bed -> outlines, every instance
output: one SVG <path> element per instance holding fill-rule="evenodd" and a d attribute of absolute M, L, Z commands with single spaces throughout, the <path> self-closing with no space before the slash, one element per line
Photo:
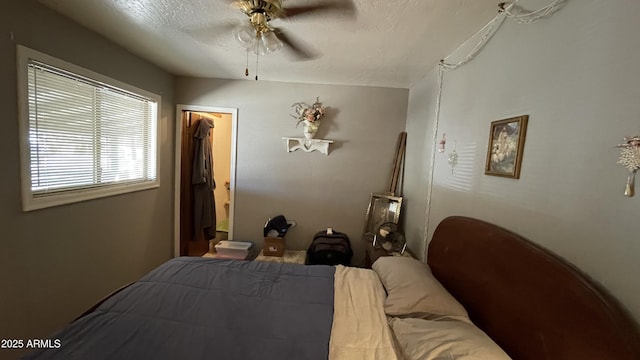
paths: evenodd
<path fill-rule="evenodd" d="M 432 359 L 640 359 L 640 333 L 635 322 L 614 299 L 565 261 L 515 234 L 491 224 L 467 217 L 449 217 L 439 224 L 429 245 L 428 266 L 407 257 L 380 257 L 371 269 L 180 257 L 163 264 L 140 280 L 106 298 L 85 314 L 49 337 L 60 340 L 61 347 L 39 350 L 28 355 L 27 359 L 301 359 L 369 359 L 373 360 Z"/>

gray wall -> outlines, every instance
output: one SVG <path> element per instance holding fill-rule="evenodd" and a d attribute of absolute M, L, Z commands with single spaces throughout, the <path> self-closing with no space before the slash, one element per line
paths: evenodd
<path fill-rule="evenodd" d="M 604 0 L 568 1 L 567 6 L 551 18 L 529 25 L 521 25 L 509 20 L 476 59 L 460 69 L 445 74 L 438 139 L 444 131 L 449 139 L 447 153 L 436 155 L 429 237 L 440 220 L 449 215 L 467 215 L 490 221 L 519 233 L 566 258 L 608 289 L 640 320 L 640 262 L 638 258 L 640 251 L 640 196 L 626 198 L 623 194 L 627 170 L 616 164 L 620 151 L 614 147 L 625 136 L 640 135 L 640 73 L 637 60 L 640 56 L 638 44 L 640 3 L 632 1 L 616 2 L 615 6 Z M 520 180 L 507 179 L 483 175 L 490 122 L 523 114 L 530 116 Z M 407 128 L 421 128 L 421 121 L 433 125 L 433 92 L 436 76 L 432 74 L 411 90 L 410 109 Z M 456 139 L 460 165 L 451 174 L 446 155 L 453 147 Z M 424 227 L 424 220 L 412 219 L 409 228 Z M 422 139 L 427 146 L 432 146 L 430 133 Z M 407 176 L 423 178 L 423 172 L 415 171 Z M 423 191 L 415 185 L 415 192 Z"/>
<path fill-rule="evenodd" d="M 408 89 L 296 84 L 278 82 L 185 78 L 177 77 L 175 86 L 176 102 L 182 104 L 238 108 L 238 137 L 234 229 L 234 240 L 251 240 L 262 246 L 263 226 L 267 218 L 280 214 L 297 222 L 298 226 L 285 236 L 287 249 L 307 249 L 314 233 L 329 226 L 348 234 L 357 252 L 355 263 L 363 257 L 361 236 L 370 193 L 384 191 L 389 180 L 398 134 L 405 129 Z M 302 137 L 302 126 L 296 127 L 296 120 L 289 116 L 292 111 L 291 104 L 298 102 L 312 103 L 317 95 L 328 110 L 316 137 L 334 140 L 328 156 L 316 152 L 306 153 L 300 150 L 287 154 L 284 137 Z"/>
<path fill-rule="evenodd" d="M 0 338 L 25 339 L 43 337 L 72 319 L 109 292 L 138 278 L 152 268 L 169 259 L 172 254 L 173 121 L 175 109 L 171 76 L 93 33 L 41 6 L 34 0 L 4 1 L 0 13 L 0 106 L 2 110 L 0 152 L 2 163 L 0 194 L 0 285 Z M 161 149 L 160 188 L 24 213 L 21 209 L 16 82 L 16 47 L 18 43 L 158 94 L 162 96 L 161 122 L 162 134 L 159 140 Z M 5 349 L 0 356 L 9 356 Z"/>

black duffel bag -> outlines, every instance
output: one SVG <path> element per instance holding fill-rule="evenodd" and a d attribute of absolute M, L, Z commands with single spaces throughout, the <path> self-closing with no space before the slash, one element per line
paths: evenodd
<path fill-rule="evenodd" d="M 328 228 L 315 234 L 307 252 L 306 264 L 313 265 L 343 265 L 348 266 L 351 262 L 353 254 L 349 238 L 346 234 Z"/>

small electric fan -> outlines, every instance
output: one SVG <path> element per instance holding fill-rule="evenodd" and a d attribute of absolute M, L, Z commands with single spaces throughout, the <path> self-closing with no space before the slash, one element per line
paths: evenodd
<path fill-rule="evenodd" d="M 380 247 L 390 252 L 395 252 L 403 254 L 406 249 L 406 242 L 404 234 L 398 230 L 398 225 L 392 222 L 386 222 L 379 226 L 374 237 L 373 243 L 374 247 Z"/>

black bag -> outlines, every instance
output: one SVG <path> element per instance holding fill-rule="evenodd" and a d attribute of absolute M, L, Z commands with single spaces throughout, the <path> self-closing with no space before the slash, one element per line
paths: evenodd
<path fill-rule="evenodd" d="M 349 238 L 346 234 L 334 231 L 329 227 L 327 230 L 321 231 L 315 234 L 311 244 L 307 251 L 307 255 L 306 264 L 313 265 L 337 265 L 339 264 L 347 266 L 350 264 L 353 254 Z"/>

